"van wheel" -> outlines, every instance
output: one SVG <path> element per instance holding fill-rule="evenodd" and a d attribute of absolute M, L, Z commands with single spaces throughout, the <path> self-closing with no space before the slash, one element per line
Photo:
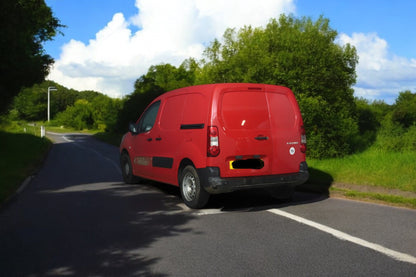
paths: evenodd
<path fill-rule="evenodd" d="M 195 209 L 201 208 L 206 205 L 209 199 L 209 193 L 205 191 L 203 187 L 201 186 L 199 177 L 194 167 L 188 164 L 183 170 L 181 174 L 180 181 L 180 190 L 182 198 L 185 204 L 189 207 Z"/>
<path fill-rule="evenodd" d="M 121 155 L 120 159 L 120 163 L 122 174 L 123 179 L 126 184 L 134 184 L 139 182 L 140 180 L 140 178 L 136 176 L 133 175 L 133 172 L 131 162 L 129 155 L 125 152 L 124 151 Z"/>

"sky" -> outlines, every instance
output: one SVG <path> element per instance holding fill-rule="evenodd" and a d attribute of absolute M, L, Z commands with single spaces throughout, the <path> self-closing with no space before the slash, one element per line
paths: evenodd
<path fill-rule="evenodd" d="M 240 28 L 247 24 L 256 27 L 264 27 L 271 18 L 277 18 L 283 13 L 301 17 L 306 16 L 316 20 L 321 14 L 330 20 L 330 26 L 338 32 L 336 43 L 343 45 L 350 43 L 356 47 L 359 57 L 359 63 L 356 69 L 358 82 L 354 85 L 355 96 L 373 100 L 383 100 L 392 105 L 400 92 L 405 90 L 416 91 L 416 1 L 412 0 L 312 0 L 107 0 L 45 0 L 46 4 L 51 7 L 54 14 L 65 27 L 61 29 L 64 35 L 59 34 L 51 41 L 44 44 L 45 51 L 54 58 L 55 62 L 47 79 L 52 80 L 66 87 L 78 90 L 95 90 L 113 97 L 123 97 L 133 92 L 135 81 L 146 72 L 151 65 L 166 63 L 178 66 L 189 57 L 201 59 L 203 50 L 215 39 L 221 39 L 226 28 Z"/>

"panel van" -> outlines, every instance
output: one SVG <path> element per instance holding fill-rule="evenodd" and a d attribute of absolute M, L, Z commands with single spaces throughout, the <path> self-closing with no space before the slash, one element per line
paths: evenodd
<path fill-rule="evenodd" d="M 144 178 L 178 186 L 182 197 L 186 205 L 192 208 L 202 208 L 208 201 L 210 195 L 245 189 L 263 188 L 293 192 L 294 186 L 304 183 L 309 178 L 308 167 L 305 160 L 306 138 L 300 111 L 293 93 L 289 88 L 274 85 L 238 83 L 200 85 L 182 88 L 165 93 L 154 100 L 145 110 L 136 123 L 130 123 L 129 132 L 124 135 L 120 147 L 120 161 L 123 178 L 126 183 L 135 183 Z"/>

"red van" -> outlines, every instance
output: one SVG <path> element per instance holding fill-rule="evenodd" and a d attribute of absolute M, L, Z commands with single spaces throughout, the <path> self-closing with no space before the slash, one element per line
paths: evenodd
<path fill-rule="evenodd" d="M 210 195 L 244 189 L 259 188 L 280 188 L 293 192 L 294 186 L 304 183 L 309 178 L 308 167 L 305 161 L 306 137 L 299 107 L 291 90 L 285 87 L 261 84 L 225 83 L 193 86 L 170 91 L 156 98 L 147 108 L 136 123 L 129 126 L 129 132 L 124 135 L 120 147 L 120 160 L 123 178 L 126 183 L 137 183 L 143 178 L 179 186 L 182 197 L 186 205 L 192 208 L 202 208 L 207 202 Z"/>

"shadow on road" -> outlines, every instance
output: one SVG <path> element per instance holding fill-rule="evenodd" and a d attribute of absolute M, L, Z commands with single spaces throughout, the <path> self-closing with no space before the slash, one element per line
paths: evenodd
<path fill-rule="evenodd" d="M 151 249 L 153 243 L 163 238 L 175 236 L 193 231 L 184 225 L 195 217 L 190 213 L 161 213 L 160 211 L 172 211 L 179 210 L 177 198 L 165 195 L 150 187 L 122 184 L 119 172 L 109 162 L 104 162 L 100 156 L 70 143 L 62 143 L 54 145 L 43 168 L 21 195 L 6 207 L 0 211 L 0 275 L 7 276 L 166 276 L 165 272 L 156 272 L 151 268 L 159 261 L 159 257 L 143 254 L 144 249 Z"/>
<path fill-rule="evenodd" d="M 204 209 L 217 209 L 226 212 L 230 212 L 235 211 L 240 212 L 247 211 L 258 211 L 281 207 L 311 203 L 326 200 L 329 196 L 328 189 L 321 191 L 313 190 L 317 186 L 312 184 L 313 188 L 309 188 L 309 183 L 296 190 L 292 198 L 293 199 L 277 199 L 270 195 L 267 191 L 259 189 L 247 190 L 215 195 L 211 195 L 210 199 L 207 205 Z M 159 189 L 163 194 L 171 196 L 177 199 L 178 203 L 182 203 L 179 188 L 174 186 L 155 182 L 145 182 L 147 183 L 140 186 Z"/>

